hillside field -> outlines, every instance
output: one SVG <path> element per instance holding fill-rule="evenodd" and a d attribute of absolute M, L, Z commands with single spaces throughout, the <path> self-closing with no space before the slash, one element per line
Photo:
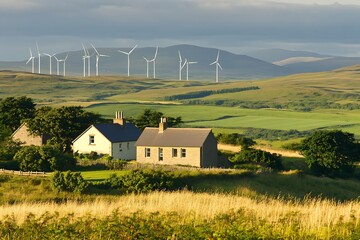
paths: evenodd
<path fill-rule="evenodd" d="M 144 109 L 149 108 L 160 111 L 169 116 L 181 116 L 184 122 L 184 126 L 197 127 L 211 127 L 216 132 L 241 132 L 247 128 L 257 128 L 287 130 L 295 129 L 301 131 L 319 129 L 342 129 L 360 136 L 360 88 L 358 66 L 341 69 L 335 71 L 293 75 L 271 79 L 251 81 L 233 81 L 216 84 L 208 81 L 171 81 L 156 79 L 146 79 L 139 77 L 121 77 L 111 76 L 86 78 L 53 76 L 5 71 L 0 72 L 0 98 L 25 95 L 34 99 L 38 105 L 50 105 L 54 106 L 69 105 L 80 105 L 86 107 L 90 110 L 111 118 L 115 111 L 124 111 L 125 117 L 135 116 L 141 113 Z M 256 89 L 246 90 L 240 90 L 252 87 Z M 197 97 L 193 93 L 201 93 Z"/>

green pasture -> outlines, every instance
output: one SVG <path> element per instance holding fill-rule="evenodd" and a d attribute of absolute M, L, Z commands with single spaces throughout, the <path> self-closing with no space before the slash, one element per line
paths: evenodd
<path fill-rule="evenodd" d="M 121 170 L 96 170 L 94 171 L 81 171 L 81 174 L 84 179 L 88 181 L 99 181 L 104 180 L 108 178 L 112 175 L 115 174 L 119 176 L 122 175 L 129 171 Z"/>
<path fill-rule="evenodd" d="M 119 103 L 117 104 L 100 104 L 89 106 L 87 109 L 101 114 L 108 117 L 113 117 L 115 111 L 123 111 L 125 117 L 136 116 L 142 113 L 143 110 L 149 108 L 155 110 L 160 111 L 169 116 L 181 116 L 185 126 L 196 127 L 209 127 L 217 129 L 225 129 L 229 131 L 238 132 L 245 128 L 261 128 L 270 129 L 289 130 L 294 129 L 298 130 L 327 129 L 342 129 L 360 136 L 360 111 L 332 110 L 328 111 L 324 110 L 316 112 L 297 112 L 284 110 L 266 109 L 243 109 L 235 107 L 202 106 L 198 105 L 153 104 L 145 103 L 141 104 L 133 103 Z"/>

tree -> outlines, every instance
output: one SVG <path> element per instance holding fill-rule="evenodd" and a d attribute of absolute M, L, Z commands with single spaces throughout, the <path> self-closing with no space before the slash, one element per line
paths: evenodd
<path fill-rule="evenodd" d="M 243 148 L 241 149 L 248 149 L 252 146 L 256 144 L 256 143 L 253 139 L 249 138 L 237 133 L 225 134 L 227 133 L 221 133 L 217 135 L 217 140 L 222 143 L 226 144 L 239 145 Z"/>
<path fill-rule="evenodd" d="M 21 124 L 22 120 L 30 118 L 33 118 L 35 113 L 35 104 L 31 98 L 28 98 L 24 96 L 16 98 L 12 97 L 11 97 L 3 99 L 0 100 L 0 125 L 4 126 L 10 129 L 11 129 L 12 132 L 16 130 Z"/>
<path fill-rule="evenodd" d="M 44 133 L 49 135 L 50 137 L 49 143 L 57 147 L 63 151 L 67 152 L 71 151 L 71 145 L 73 140 L 82 132 L 88 127 L 92 124 L 97 123 L 102 121 L 99 115 L 91 112 L 85 111 L 82 107 L 78 106 L 65 106 L 58 108 L 44 107 L 37 109 L 35 117 L 26 121 L 29 127 L 31 133 L 39 135 Z"/>
<path fill-rule="evenodd" d="M 164 117 L 164 113 L 149 109 L 145 109 L 143 113 L 134 119 L 128 119 L 132 122 L 138 127 L 141 131 L 145 129 L 145 127 L 157 127 L 159 124 L 161 117 Z M 182 123 L 182 121 L 181 117 L 167 117 L 167 123 L 169 127 L 175 127 Z"/>
<path fill-rule="evenodd" d="M 348 174 L 352 172 L 354 168 L 354 161 L 358 160 L 359 157 L 357 148 L 358 148 L 353 134 L 336 130 L 330 131 L 316 131 L 309 137 L 303 140 L 301 144 L 301 148 L 300 152 L 305 156 L 305 161 L 309 168 L 318 174 L 322 174 L 330 176 L 335 176 Z"/>

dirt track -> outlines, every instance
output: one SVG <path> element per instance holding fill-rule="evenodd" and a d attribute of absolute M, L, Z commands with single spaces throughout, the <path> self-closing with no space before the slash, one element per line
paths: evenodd
<path fill-rule="evenodd" d="M 254 147 L 258 149 L 259 149 L 273 153 L 281 154 L 282 156 L 293 157 L 303 157 L 302 155 L 297 152 L 292 151 L 280 150 L 276 150 L 264 147 Z M 239 146 L 230 145 L 226 144 L 218 144 L 218 149 L 221 150 L 229 151 L 234 152 L 239 152 L 241 149 L 241 147 Z"/>

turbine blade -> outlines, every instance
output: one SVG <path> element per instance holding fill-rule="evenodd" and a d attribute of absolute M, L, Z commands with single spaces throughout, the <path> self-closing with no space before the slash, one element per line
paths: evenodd
<path fill-rule="evenodd" d="M 37 50 L 39 55 L 40 55 L 39 47 L 37 42 L 36 41 Z"/>
<path fill-rule="evenodd" d="M 29 48 L 30 53 L 30 57 L 33 57 L 31 48 Z"/>
<path fill-rule="evenodd" d="M 180 50 L 178 50 L 179 58 L 180 62 L 182 62 L 182 58 L 180 52 Z"/>
<path fill-rule="evenodd" d="M 220 64 L 218 62 L 217 64 L 221 70 L 223 70 Z"/>
<path fill-rule="evenodd" d="M 218 62 L 219 58 L 220 49 L 219 51 L 218 49 L 217 59 L 216 57 L 216 62 Z"/>
<path fill-rule="evenodd" d="M 135 45 L 129 52 L 130 55 L 135 49 L 138 45 Z"/>
<path fill-rule="evenodd" d="M 95 48 L 93 44 L 91 44 L 92 48 L 94 49 L 98 56 L 99 55 L 100 55 L 96 48 Z"/>
<path fill-rule="evenodd" d="M 68 52 L 64 60 L 65 61 L 66 61 L 68 57 Z"/>
<path fill-rule="evenodd" d="M 30 57 L 28 61 L 25 63 L 27 64 L 34 58 Z"/>
<path fill-rule="evenodd" d="M 120 50 L 116 50 L 119 52 L 124 54 L 129 55 L 129 54 L 130 53 L 126 52 Z"/>
<path fill-rule="evenodd" d="M 155 60 L 157 56 L 158 50 L 158 45 L 156 48 L 154 59 Z"/>

